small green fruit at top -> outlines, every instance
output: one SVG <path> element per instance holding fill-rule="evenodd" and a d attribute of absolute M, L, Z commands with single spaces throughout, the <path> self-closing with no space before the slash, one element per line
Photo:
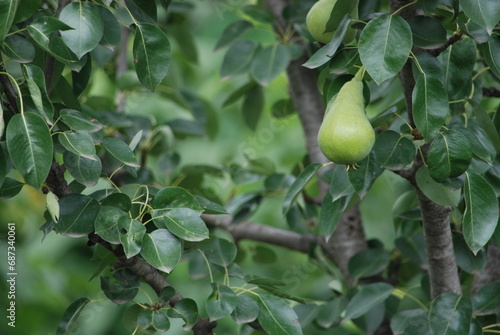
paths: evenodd
<path fill-rule="evenodd" d="M 306 24 L 309 31 L 314 39 L 324 44 L 329 43 L 332 39 L 333 35 L 336 31 L 329 32 L 325 32 L 327 24 L 333 9 L 337 1 L 337 0 L 320 0 L 314 4 L 309 11 L 306 17 Z M 355 38 L 356 31 L 350 27 L 349 27 L 342 42 L 346 44 L 350 42 Z M 350 14 L 351 18 L 358 19 L 358 7 L 356 3 Z M 340 1 L 348 1 L 346 0 L 338 0 Z M 340 21 L 335 24 L 338 25 Z"/>
<path fill-rule="evenodd" d="M 371 125 L 366 116 L 364 107 L 363 88 L 361 77 L 361 69 L 356 76 L 350 81 L 344 84 L 336 96 L 332 98 L 328 104 L 326 112 L 318 134 L 318 143 L 321 150 L 326 157 L 333 162 L 339 164 L 344 164 L 351 166 L 365 158 L 370 153 L 375 141 L 375 134 Z"/>

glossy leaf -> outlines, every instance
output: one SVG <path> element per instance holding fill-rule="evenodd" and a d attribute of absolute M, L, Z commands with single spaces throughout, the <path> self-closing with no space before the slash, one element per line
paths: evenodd
<path fill-rule="evenodd" d="M 335 324 L 340 321 L 342 312 L 344 311 L 348 303 L 348 299 L 344 297 L 337 297 L 332 300 L 324 305 L 320 306 L 316 321 L 320 327 L 327 329 L 332 327 Z"/>
<path fill-rule="evenodd" d="M 494 282 L 480 288 L 474 296 L 472 300 L 473 306 L 474 315 L 483 315 L 496 314 L 500 312 L 500 282 Z"/>
<path fill-rule="evenodd" d="M 486 180 L 482 176 L 472 173 L 466 173 L 463 192 L 466 207 L 463 218 L 463 231 L 465 239 L 471 251 L 475 254 L 487 243 L 493 234 L 497 225 L 499 214 L 498 204 L 494 190 Z"/>
<path fill-rule="evenodd" d="M 110 10 L 103 6 L 98 7 L 104 23 L 103 35 L 99 43 L 100 44 L 106 46 L 114 46 L 119 44 L 121 38 L 121 34 L 120 25 L 114 15 Z"/>
<path fill-rule="evenodd" d="M 242 109 L 243 117 L 247 126 L 251 129 L 255 131 L 257 127 L 261 115 L 264 107 L 264 92 L 261 85 L 255 85 L 246 93 L 245 98 L 243 102 Z"/>
<path fill-rule="evenodd" d="M 415 46 L 420 47 L 426 49 L 432 49 L 438 47 L 443 44 L 447 38 L 445 29 L 439 21 L 429 16 L 414 16 L 409 19 L 408 22 L 411 28 L 413 36 L 413 41 Z"/>
<path fill-rule="evenodd" d="M 457 42 L 452 45 L 438 57 L 443 65 L 443 72 L 445 75 L 444 83 L 450 100 L 456 100 L 466 98 L 469 96 L 472 85 L 472 73 L 475 63 L 477 50 L 475 41 L 472 39 L 465 39 Z"/>
<path fill-rule="evenodd" d="M 86 115 L 83 113 L 76 110 L 70 109 L 63 109 L 59 111 L 60 117 L 62 121 L 74 131 L 85 131 L 91 133 L 95 132 L 103 128 L 103 125 L 99 123 L 96 119 Z"/>
<path fill-rule="evenodd" d="M 443 206 L 456 206 L 460 200 L 460 189 L 455 189 L 449 186 L 436 182 L 431 176 L 428 168 L 424 166 L 419 168 L 416 174 L 416 181 L 418 186 L 423 193 L 430 199 L 434 202 Z"/>
<path fill-rule="evenodd" d="M 486 253 L 484 250 L 480 250 L 475 256 L 467 245 L 463 235 L 454 235 L 453 238 L 453 244 L 457 265 L 463 270 L 471 274 L 479 274 L 484 268 L 487 262 Z"/>
<path fill-rule="evenodd" d="M 460 3 L 461 6 L 466 15 L 472 20 L 487 30 L 491 36 L 493 29 L 498 22 L 500 17 L 500 9 L 498 5 L 495 1 L 487 0 L 461 0 Z"/>
<path fill-rule="evenodd" d="M 121 216 L 118 220 L 118 224 L 117 226 L 119 234 L 119 240 L 122 245 L 126 257 L 130 258 L 136 255 L 140 252 L 143 238 L 146 232 L 146 229 L 142 223 L 125 215 L 126 216 Z"/>
<path fill-rule="evenodd" d="M 393 170 L 401 170 L 412 163 L 415 157 L 416 149 L 411 140 L 402 136 L 398 133 L 390 130 L 383 132 L 376 137 L 376 141 L 373 149 L 375 153 L 377 161 L 380 163 L 381 167 Z"/>
<path fill-rule="evenodd" d="M 362 31 L 359 41 L 359 51 L 361 60 L 367 71 L 377 84 L 396 75 L 401 69 L 406 62 L 411 50 L 412 44 L 412 33 L 410 27 L 406 21 L 398 15 L 383 14 L 369 22 Z"/>
<path fill-rule="evenodd" d="M 260 47 L 255 42 L 246 40 L 247 41 L 240 41 L 233 43 L 227 51 L 225 55 L 221 66 L 220 73 L 222 80 L 226 80 L 237 75 L 242 74 L 250 70 L 251 64 L 255 54 Z"/>
<path fill-rule="evenodd" d="M 312 55 L 302 66 L 310 69 L 314 69 L 319 67 L 331 60 L 331 57 L 329 51 L 329 44 L 323 46 Z"/>
<path fill-rule="evenodd" d="M 100 205 L 97 201 L 85 195 L 71 194 L 65 197 L 64 197 L 59 200 L 60 214 L 59 222 L 56 224 L 55 229 L 60 234 L 71 237 L 80 237 L 88 234 L 94 231 L 94 222 L 96 217 L 99 212 Z"/>
<path fill-rule="evenodd" d="M 10 157 L 15 167 L 22 175 L 27 183 L 37 189 L 41 187 L 48 175 L 52 161 L 52 157 L 53 145 L 49 130 L 44 120 L 36 114 L 32 113 L 26 113 L 22 114 L 17 114 L 12 117 L 7 126 L 6 133 L 7 146 Z"/>
<path fill-rule="evenodd" d="M 82 156 L 91 160 L 96 160 L 95 156 L 96 152 L 94 144 L 92 137 L 89 133 L 85 132 L 80 132 L 74 133 L 66 131 L 58 134 L 58 139 L 61 145 L 67 150 L 77 155 Z"/>
<path fill-rule="evenodd" d="M 285 197 L 282 209 L 284 216 L 288 212 L 294 203 L 296 199 L 306 185 L 314 176 L 317 171 L 322 165 L 318 163 L 314 163 L 307 166 L 296 179 L 289 189 Z"/>
<path fill-rule="evenodd" d="M 191 329 L 195 324 L 198 318 L 198 311 L 196 302 L 192 299 L 184 298 L 177 302 L 174 307 L 173 307 L 167 311 L 168 316 L 172 318 L 182 318 L 185 322 L 183 329 L 187 331 Z"/>
<path fill-rule="evenodd" d="M 410 310 L 404 310 L 397 313 L 391 318 L 390 326 L 392 331 L 394 335 L 431 335 L 428 319 L 428 313 L 421 309 L 412 309 Z"/>
<path fill-rule="evenodd" d="M 322 203 L 318 220 L 318 223 L 321 228 L 322 232 L 325 237 L 330 237 L 335 230 L 348 203 L 349 196 L 340 197 L 334 201 L 332 195 L 333 194 L 329 193 L 325 195 Z"/>
<path fill-rule="evenodd" d="M 103 239 L 108 242 L 114 244 L 118 244 L 120 241 L 120 236 L 118 228 L 118 222 L 121 217 L 125 215 L 125 214 L 122 210 L 115 207 L 109 206 L 101 206 L 98 214 L 95 220 L 95 233 Z"/>
<path fill-rule="evenodd" d="M 355 190 L 362 198 L 369 189 L 375 180 L 383 171 L 378 163 L 375 158 L 373 150 L 367 157 L 358 163 L 356 163 L 360 165 L 355 169 L 349 169 L 348 174 L 349 179 Z"/>
<path fill-rule="evenodd" d="M 47 123 L 52 124 L 53 120 L 54 108 L 51 102 L 47 93 L 45 79 L 45 75 L 42 69 L 34 65 L 30 64 L 23 65 L 23 73 L 25 77 L 27 82 L 30 95 L 38 111 L 45 119 Z"/>
<path fill-rule="evenodd" d="M 157 269 L 164 272 L 169 273 L 175 268 L 179 261 L 181 256 L 182 250 L 181 242 L 166 229 L 157 229 L 143 237 L 142 246 L 140 253 L 147 262 Z"/>
<path fill-rule="evenodd" d="M 228 211 L 222 206 L 205 198 L 198 195 L 194 195 L 195 198 L 200 205 L 203 209 L 203 213 L 206 214 L 228 214 Z"/>
<path fill-rule="evenodd" d="M 446 118 L 449 114 L 449 108 L 447 95 L 443 85 L 440 81 L 432 77 L 422 75 L 417 79 L 414 91 L 412 96 L 414 121 L 418 129 L 427 141 L 433 138 L 437 133 L 444 123 Z"/>
<path fill-rule="evenodd" d="M 0 188 L 0 199 L 7 199 L 16 196 L 21 190 L 25 184 L 18 181 L 9 177 L 5 177 L 5 179 L 2 184 Z"/>
<path fill-rule="evenodd" d="M 242 295 L 237 295 L 237 302 L 236 306 L 232 315 L 234 321 L 238 324 L 242 324 L 249 323 L 256 320 L 259 313 L 259 307 L 257 303 L 252 299 L 246 296 Z"/>
<path fill-rule="evenodd" d="M 298 335 L 303 333 L 297 316 L 293 309 L 282 299 L 272 296 L 264 294 L 260 294 L 257 302 L 260 308 L 258 319 L 259 322 L 262 327 L 267 333 L 275 335 Z"/>
<path fill-rule="evenodd" d="M 118 208 L 123 211 L 127 212 L 131 209 L 132 205 L 130 197 L 124 193 L 112 193 L 101 201 L 101 205 L 104 206 L 112 206 Z"/>
<path fill-rule="evenodd" d="M 56 335 L 65 335 L 71 333 L 76 322 L 79 316 L 85 307 L 90 303 L 90 299 L 86 298 L 79 298 L 72 302 L 65 311 L 62 317 L 57 326 Z"/>
<path fill-rule="evenodd" d="M 232 264 L 236 257 L 237 253 L 237 248 L 234 243 L 222 238 L 213 238 L 208 243 L 200 245 L 200 248 L 211 263 L 222 266 L 227 267 Z"/>
<path fill-rule="evenodd" d="M 244 34 L 249 31 L 254 27 L 253 24 L 248 21 L 240 20 L 233 23 L 226 27 L 222 34 L 219 38 L 214 49 L 216 51 L 230 44 Z"/>
<path fill-rule="evenodd" d="M 192 195 L 184 189 L 180 187 L 165 187 L 160 190 L 155 196 L 152 204 L 154 209 L 170 210 L 176 208 L 188 208 L 193 210 L 200 214 L 203 212 L 203 208 L 193 195 Z"/>
<path fill-rule="evenodd" d="M 20 0 L 0 0 L 0 47 L 3 42 L 5 37 L 8 33 L 14 20 L 17 8 L 19 4 Z"/>
<path fill-rule="evenodd" d="M 158 331 L 162 331 L 164 332 L 170 329 L 170 322 L 167 315 L 167 311 L 165 310 L 159 310 L 153 312 L 153 317 L 152 324 L 154 328 Z"/>
<path fill-rule="evenodd" d="M 90 2 L 71 2 L 61 11 L 59 19 L 74 29 L 61 31 L 61 35 L 63 40 L 70 49 L 76 54 L 79 59 L 85 54 L 93 50 L 99 43 L 103 35 L 104 27 L 104 23 L 98 6 Z"/>
<path fill-rule="evenodd" d="M 429 310 L 429 322 L 432 334 L 447 335 L 457 335 L 468 334 L 470 326 L 472 314 L 472 305 L 470 299 L 467 297 L 462 297 L 452 292 L 448 292 L 441 295 L 434 299 Z"/>
<path fill-rule="evenodd" d="M 122 163 L 128 166 L 133 167 L 139 167 L 135 156 L 133 152 L 127 144 L 120 139 L 111 137 L 103 139 L 101 143 L 104 148 L 116 159 Z"/>
<path fill-rule="evenodd" d="M 468 100 L 472 106 L 475 114 L 476 115 L 476 119 L 481 127 L 481 133 L 485 134 L 493 146 L 497 153 L 500 152 L 500 135 L 493 121 L 486 111 L 482 107 L 481 105 L 477 103 L 472 100 Z"/>
<path fill-rule="evenodd" d="M 224 285 L 219 285 L 215 283 L 212 283 L 212 287 L 213 291 L 209 297 L 206 304 L 206 308 L 210 321 L 215 321 L 230 315 L 234 310 L 238 302 L 236 294 L 228 287 Z"/>
<path fill-rule="evenodd" d="M 102 168 L 102 163 L 98 156 L 95 155 L 90 158 L 82 157 L 84 156 L 77 155 L 69 151 L 65 151 L 63 155 L 63 159 L 65 166 L 67 170 L 75 180 L 84 185 L 89 187 L 95 185 L 99 180 Z"/>
<path fill-rule="evenodd" d="M 344 166 L 338 165 L 333 169 L 329 191 L 332 197 L 332 201 L 335 201 L 345 196 L 349 196 L 354 194 L 354 189 L 349 179 L 348 174 Z"/>
<path fill-rule="evenodd" d="M 442 182 L 446 179 L 452 177 L 456 177 L 464 173 L 470 165 L 472 158 L 472 148 L 468 139 L 460 132 L 453 129 L 449 129 L 438 134 L 434 139 L 430 147 L 428 154 L 428 162 L 429 172 L 432 178 L 438 182 Z"/>
<path fill-rule="evenodd" d="M 267 86 L 268 84 L 285 70 L 291 60 L 291 54 L 290 49 L 283 45 L 278 43 L 276 43 L 258 51 L 255 56 L 252 62 L 251 71 L 253 78 L 259 83 L 264 86 Z"/>
<path fill-rule="evenodd" d="M 190 241 L 200 241 L 208 238 L 209 232 L 204 222 L 195 211 L 189 208 L 175 208 L 169 211 L 159 210 L 153 211 L 155 225 L 160 228 L 167 228 L 172 233 L 183 240 Z"/>
<path fill-rule="evenodd" d="M 21 63 L 29 63 L 34 59 L 35 55 L 35 50 L 33 46 L 26 38 L 21 35 L 12 35 L 6 38 L 4 42 L 3 49 L 4 53 L 11 59 Z"/>
<path fill-rule="evenodd" d="M 348 264 L 348 268 L 349 272 L 353 277 L 358 278 L 365 278 L 373 276 L 379 273 L 386 268 L 391 260 L 391 256 L 389 252 L 383 249 L 367 249 L 358 253 L 351 257 Z"/>
<path fill-rule="evenodd" d="M 117 270 L 112 276 L 101 276 L 101 290 L 105 293 L 106 297 L 115 303 L 121 305 L 126 303 L 134 299 L 139 291 L 140 279 L 138 275 L 132 271 L 126 268 L 122 268 Z"/>
<path fill-rule="evenodd" d="M 146 309 L 142 309 L 137 318 L 137 326 L 143 329 L 147 329 L 151 327 L 153 322 L 153 311 L 150 309 L 144 308 Z"/>
<path fill-rule="evenodd" d="M 165 34 L 157 27 L 148 23 L 139 23 L 136 27 L 133 46 L 134 64 L 136 72 L 140 81 L 144 86 L 153 92 L 166 75 L 170 67 L 171 53 L 171 49 L 169 41 Z"/>
<path fill-rule="evenodd" d="M 356 293 L 349 302 L 346 308 L 345 315 L 345 319 L 352 319 L 357 318 L 365 314 L 372 308 L 382 303 L 390 296 L 394 289 L 391 285 L 384 283 L 377 283 L 373 284 L 370 284 L 362 287 L 359 292 Z"/>

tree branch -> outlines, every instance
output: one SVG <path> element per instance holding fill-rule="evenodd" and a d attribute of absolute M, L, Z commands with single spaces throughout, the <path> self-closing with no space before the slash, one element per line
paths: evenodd
<path fill-rule="evenodd" d="M 495 97 L 500 98 L 500 90 L 496 88 L 492 87 L 483 87 L 482 89 L 482 93 L 484 96 L 491 97 Z"/>
<path fill-rule="evenodd" d="M 439 56 L 441 53 L 445 51 L 448 47 L 457 42 L 461 40 L 463 34 L 461 31 L 456 33 L 452 36 L 441 46 L 437 48 L 433 49 L 421 49 L 425 52 L 430 54 L 435 57 Z"/>
<path fill-rule="evenodd" d="M 16 92 L 11 82 L 9 77 L 5 74 L 0 74 L 0 82 L 4 88 L 4 91 L 6 95 L 6 97 L 9 103 L 9 109 L 13 115 L 14 114 L 19 113 L 19 110 L 17 104 L 17 99 L 18 97 Z M 6 72 L 6 70 L 3 64 L 3 59 L 1 55 L 0 56 L 0 72 Z"/>
<path fill-rule="evenodd" d="M 489 244 L 487 252 L 487 263 L 483 271 L 474 277 L 471 291 L 473 295 L 481 288 L 485 286 L 494 282 L 500 281 L 500 247 L 493 244 Z"/>

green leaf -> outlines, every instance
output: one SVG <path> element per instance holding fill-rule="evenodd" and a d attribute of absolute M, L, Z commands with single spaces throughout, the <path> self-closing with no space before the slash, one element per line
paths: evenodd
<path fill-rule="evenodd" d="M 147 329 L 151 327 L 153 322 L 153 312 L 151 309 L 145 308 L 138 314 L 137 321 L 137 326 L 143 329 Z"/>
<path fill-rule="evenodd" d="M 474 315 L 483 315 L 498 314 L 500 311 L 500 282 L 495 282 L 482 287 L 478 291 L 474 296 L 472 301 L 473 307 Z"/>
<path fill-rule="evenodd" d="M 234 103 L 240 99 L 242 97 L 251 89 L 257 85 L 254 81 L 251 81 L 246 84 L 232 92 L 229 97 L 225 100 L 222 106 L 223 108 L 228 106 Z"/>
<path fill-rule="evenodd" d="M 369 22 L 362 31 L 359 41 L 359 50 L 361 61 L 370 75 L 378 85 L 385 80 L 395 76 L 401 69 L 406 62 L 411 50 L 412 44 L 412 33 L 409 25 L 401 16 L 395 15 L 383 14 Z"/>
<path fill-rule="evenodd" d="M 208 259 L 211 263 L 225 267 L 227 267 L 232 264 L 236 257 L 237 253 L 237 248 L 234 243 L 222 238 L 213 238 L 208 243 L 202 244 L 199 246 Z"/>
<path fill-rule="evenodd" d="M 496 77 L 500 79 L 500 36 L 496 35 L 492 35 L 492 36 L 488 38 L 488 42 L 481 44 L 481 49 L 484 56 L 487 64 L 492 72 L 496 75 Z"/>
<path fill-rule="evenodd" d="M 443 85 L 439 80 L 425 75 L 422 75 L 418 77 L 412 96 L 413 108 L 413 115 L 415 123 L 418 129 L 427 141 L 433 138 L 437 133 L 444 123 L 449 113 L 449 108 L 447 95 Z"/>
<path fill-rule="evenodd" d="M 19 4 L 19 0 L 0 0 L 0 46 L 1 46 L 13 23 L 17 8 Z"/>
<path fill-rule="evenodd" d="M 123 247 L 126 257 L 130 258 L 136 255 L 140 252 L 143 238 L 146 232 L 146 228 L 142 223 L 137 220 L 133 219 L 128 216 L 124 215 L 118 219 L 118 224 L 119 240 Z"/>
<path fill-rule="evenodd" d="M 139 276 L 134 272 L 128 269 L 124 268 L 118 270 L 111 276 L 101 276 L 101 290 L 105 293 L 106 297 L 115 303 L 120 305 L 128 302 L 135 298 L 138 292 L 139 292 L 140 280 Z"/>
<path fill-rule="evenodd" d="M 428 313 L 421 309 L 412 309 L 410 310 L 404 310 L 397 313 L 392 317 L 390 323 L 391 329 L 395 335 L 431 335 L 429 326 L 427 318 L 428 318 Z"/>
<path fill-rule="evenodd" d="M 416 179 L 417 185 L 422 192 L 431 200 L 436 203 L 443 206 L 456 206 L 460 200 L 460 189 L 455 189 L 449 186 L 444 185 L 435 181 L 430 175 L 429 169 L 427 167 L 423 166 L 419 168 L 416 174 Z"/>
<path fill-rule="evenodd" d="M 71 237 L 80 237 L 88 234 L 94 231 L 94 221 L 99 212 L 100 206 L 98 202 L 88 196 L 79 194 L 71 194 L 65 197 L 64 197 L 59 200 L 60 214 L 59 222 L 55 226 L 55 230 L 60 234 Z"/>
<path fill-rule="evenodd" d="M 378 135 L 373 149 L 377 160 L 382 167 L 392 170 L 401 170 L 410 165 L 413 161 L 415 157 L 416 149 L 412 141 L 406 137 L 404 137 L 395 131 L 387 130 Z"/>
<path fill-rule="evenodd" d="M 254 27 L 252 23 L 244 20 L 233 22 L 233 23 L 226 27 L 219 38 L 214 49 L 216 51 L 230 44 L 244 34 L 249 31 Z"/>
<path fill-rule="evenodd" d="M 432 178 L 438 182 L 442 182 L 448 178 L 452 177 L 456 177 L 464 173 L 470 165 L 472 158 L 472 147 L 468 139 L 460 132 L 454 129 L 450 129 L 439 133 L 434 139 L 430 147 L 428 154 L 428 162 L 429 172 Z"/>
<path fill-rule="evenodd" d="M 133 167 L 139 167 L 135 155 L 128 145 L 122 140 L 117 138 L 112 137 L 108 137 L 103 139 L 101 143 L 104 148 L 116 159 L 122 163 L 128 166 Z"/>
<path fill-rule="evenodd" d="M 46 196 L 46 206 L 48 211 L 51 216 L 52 220 L 56 223 L 58 222 L 60 214 L 60 210 L 58 201 L 59 199 L 55 194 L 50 191 L 49 191 Z"/>
<path fill-rule="evenodd" d="M 99 123 L 96 119 L 76 110 L 70 109 L 61 109 L 59 113 L 60 113 L 60 117 L 63 122 L 74 131 L 83 131 L 91 133 L 96 132 L 103 128 L 103 125 Z"/>
<path fill-rule="evenodd" d="M 342 312 L 344 311 L 346 307 L 348 302 L 347 298 L 343 297 L 337 297 L 329 302 L 319 307 L 319 311 L 316 320 L 317 324 L 321 327 L 325 329 L 331 328 L 335 324 L 340 321 Z"/>
<path fill-rule="evenodd" d="M 5 38 L 4 44 L 2 48 L 5 54 L 11 59 L 18 62 L 23 63 L 28 63 L 34 60 L 35 54 L 35 50 L 33 46 L 24 36 L 16 34 Z"/>
<path fill-rule="evenodd" d="M 260 46 L 254 42 L 249 40 L 247 41 L 240 41 L 233 43 L 227 51 L 224 57 L 221 67 L 220 73 L 222 80 L 226 80 L 235 76 L 248 72 L 250 69 L 252 61 L 254 58 L 255 53 L 259 50 Z"/>
<path fill-rule="evenodd" d="M 228 214 L 228 212 L 225 208 L 220 205 L 205 198 L 197 195 L 194 195 L 195 198 L 200 205 L 203 209 L 203 213 L 206 214 Z"/>
<path fill-rule="evenodd" d="M 68 172 L 80 183 L 88 187 L 95 185 L 99 180 L 102 168 L 102 163 L 98 156 L 95 155 L 90 158 L 88 158 L 78 155 L 76 155 L 69 151 L 65 151 L 63 154 L 63 158 L 64 164 Z"/>
<path fill-rule="evenodd" d="M 67 150 L 77 155 L 82 156 L 91 160 L 96 160 L 96 152 L 92 136 L 86 132 L 80 132 L 74 133 L 67 131 L 58 134 L 58 139 L 61 145 Z"/>
<path fill-rule="evenodd" d="M 30 90 L 30 95 L 38 111 L 45 119 L 47 123 L 52 124 L 53 120 L 54 108 L 47 93 L 45 81 L 45 75 L 42 69 L 34 65 L 30 64 L 23 65 L 23 73 L 27 81 L 29 92 Z"/>
<path fill-rule="evenodd" d="M 349 179 L 355 190 L 362 198 L 369 189 L 375 180 L 383 171 L 378 163 L 375 158 L 375 153 L 374 155 L 373 150 L 368 156 L 358 163 L 360 165 L 355 169 L 349 169 L 348 174 Z"/>
<path fill-rule="evenodd" d="M 494 27 L 498 23 L 500 15 L 500 9 L 496 1 L 488 0 L 461 0 L 460 4 L 462 8 L 465 13 L 470 19 L 478 24 L 487 30 L 487 32 L 491 35 Z"/>
<path fill-rule="evenodd" d="M 447 38 L 446 34 L 446 30 L 439 21 L 429 16 L 412 16 L 408 21 L 412 31 L 414 45 L 426 49 L 433 49 L 440 46 L 445 43 Z"/>
<path fill-rule="evenodd" d="M 472 78 L 474 65 L 475 65 L 477 49 L 476 42 L 472 39 L 464 39 L 453 44 L 438 57 L 443 65 L 443 72 L 445 75 L 444 83 L 450 100 L 455 100 L 467 98 L 470 94 L 472 86 Z"/>
<path fill-rule="evenodd" d="M 254 79 L 263 86 L 266 86 L 286 69 L 291 59 L 291 53 L 289 48 L 279 43 L 275 43 L 258 51 L 253 59 L 251 67 L 251 72 Z"/>
<path fill-rule="evenodd" d="M 348 264 L 348 268 L 349 272 L 353 277 L 358 278 L 365 278 L 373 276 L 379 273 L 386 268 L 391 260 L 391 256 L 389 252 L 383 249 L 367 249 L 358 253 L 351 257 Z"/>
<path fill-rule="evenodd" d="M 327 193 L 323 199 L 318 220 L 318 223 L 325 237 L 330 237 L 335 230 L 348 203 L 348 199 L 351 196 L 346 196 L 340 197 L 333 201 L 332 193 Z"/>
<path fill-rule="evenodd" d="M 347 319 L 352 319 L 357 318 L 365 314 L 372 308 L 382 303 L 390 296 L 394 289 L 391 285 L 384 283 L 377 283 L 373 284 L 370 284 L 362 287 L 359 292 L 356 293 L 349 302 L 346 308 L 345 317 Z"/>
<path fill-rule="evenodd" d="M 300 174 L 293 183 L 286 194 L 282 208 L 282 211 L 284 215 L 288 212 L 294 203 L 296 199 L 306 185 L 313 177 L 317 171 L 322 165 L 319 163 L 314 163 L 307 166 Z"/>
<path fill-rule="evenodd" d="M 15 167 L 25 179 L 26 183 L 37 189 L 41 187 L 47 177 L 52 163 L 53 149 L 52 141 L 48 127 L 42 118 L 36 114 L 32 113 L 26 113 L 22 114 L 17 114 L 12 117 L 7 126 L 6 134 L 7 146 L 10 157 Z"/>
<path fill-rule="evenodd" d="M 90 299 L 86 298 L 79 298 L 72 302 L 65 311 L 62 317 L 57 326 L 56 335 L 64 335 L 71 334 L 73 330 L 72 328 L 81 313 L 88 303 L 90 303 Z"/>
<path fill-rule="evenodd" d="M 153 317 L 152 324 L 154 328 L 158 331 L 162 331 L 163 332 L 167 331 L 170 327 L 170 322 L 167 315 L 167 311 L 165 310 L 158 310 L 153 312 Z"/>
<path fill-rule="evenodd" d="M 499 133 L 494 124 L 493 121 L 486 111 L 482 107 L 481 105 L 472 100 L 467 101 L 472 105 L 474 112 L 476 116 L 476 119 L 481 127 L 481 132 L 485 134 L 490 141 L 494 147 L 497 153 L 500 152 L 500 138 Z"/>
<path fill-rule="evenodd" d="M 330 50 L 329 44 L 327 44 L 322 47 L 313 54 L 302 66 L 310 69 L 314 69 L 319 67 L 326 63 L 332 59 L 330 53 L 329 48 Z"/>
<path fill-rule="evenodd" d="M 498 202 L 494 190 L 486 180 L 481 176 L 474 173 L 466 173 L 463 191 L 466 208 L 463 217 L 463 231 L 465 239 L 471 251 L 475 254 L 489 241 L 497 225 L 499 214 Z"/>
<path fill-rule="evenodd" d="M 207 313 L 211 322 L 215 321 L 230 315 L 234 310 L 238 302 L 236 294 L 228 287 L 224 285 L 219 285 L 215 283 L 211 283 L 213 291 L 209 297 L 206 303 L 206 307 Z"/>
<path fill-rule="evenodd" d="M 395 244 L 396 248 L 406 257 L 416 264 L 421 265 L 427 263 L 427 257 L 425 252 L 424 239 L 422 233 L 416 233 L 409 236 L 403 236 L 396 239 Z"/>
<path fill-rule="evenodd" d="M 243 102 L 242 109 L 243 117 L 247 126 L 251 129 L 255 131 L 257 127 L 258 123 L 264 107 L 264 92 L 261 85 L 255 85 L 245 94 L 245 98 Z"/>
<path fill-rule="evenodd" d="M 335 31 L 332 37 L 331 42 L 327 44 L 328 46 L 327 56 L 332 57 L 336 53 L 344 38 L 351 22 L 351 18 L 349 14 L 345 13 L 342 18 L 340 22 L 336 28 L 334 28 Z M 348 2 L 349 5 L 353 6 L 357 6 L 357 1 Z M 342 4 L 344 4 L 347 2 L 337 2 L 335 6 Z M 326 31 L 329 31 L 330 26 L 328 21 Z"/>
<path fill-rule="evenodd" d="M 103 239 L 108 242 L 114 244 L 119 244 L 120 240 L 120 234 L 118 228 L 118 222 L 121 217 L 126 215 L 121 209 L 115 207 L 107 206 L 101 206 L 98 214 L 95 220 L 95 233 Z"/>
<path fill-rule="evenodd" d="M 157 269 L 164 272 L 169 273 L 175 268 L 179 261 L 181 256 L 182 250 L 181 242 L 166 229 L 157 229 L 143 237 L 142 246 L 140 253 L 147 262 Z"/>
<path fill-rule="evenodd" d="M 141 83 L 147 88 L 153 91 L 167 74 L 170 65 L 171 57 L 171 49 L 169 41 L 165 34 L 156 26 L 146 23 L 140 23 L 136 25 L 135 36 L 133 46 L 134 64 L 136 72 Z"/>
<path fill-rule="evenodd" d="M 194 210 L 197 214 L 201 214 L 203 212 L 203 208 L 193 195 L 184 189 L 180 187 L 165 187 L 160 190 L 155 196 L 152 205 L 154 209 L 169 210 L 176 208 L 188 208 Z"/>
<path fill-rule="evenodd" d="M 434 299 L 429 310 L 429 322 L 432 334 L 449 335 L 459 335 L 468 334 L 470 326 L 472 314 L 472 303 L 468 297 L 461 297 L 455 293 L 449 292 L 441 295 Z"/>
<path fill-rule="evenodd" d="M 278 335 L 302 335 L 302 330 L 297 316 L 293 309 L 282 299 L 272 296 L 264 294 L 260 294 L 257 302 L 260 308 L 260 311 L 258 316 L 258 320 L 263 329 L 269 334 Z"/>
<path fill-rule="evenodd" d="M 198 311 L 196 302 L 193 300 L 188 298 L 184 298 L 176 303 L 174 307 L 173 307 L 167 311 L 168 316 L 172 318 L 182 318 L 185 322 L 183 329 L 187 331 L 191 329 L 197 321 L 198 317 Z"/>
<path fill-rule="evenodd" d="M 163 210 L 154 210 L 152 215 L 155 217 L 154 222 L 157 227 L 162 228 L 167 228 L 172 233 L 183 240 L 190 241 L 200 241 L 208 238 L 209 232 L 203 220 L 202 220 L 197 212 L 189 208 L 175 208 L 167 211 Z"/>
<path fill-rule="evenodd" d="M 120 41 L 121 37 L 121 27 L 113 13 L 110 10 L 103 6 L 99 6 L 100 13 L 102 17 L 104 24 L 103 34 L 102 38 L 99 43 L 100 44 L 106 46 L 113 46 L 117 45 Z"/>
<path fill-rule="evenodd" d="M 355 10 L 357 11 L 358 1 L 337 1 L 334 5 L 330 14 L 329 19 L 326 24 L 325 32 L 331 32 L 337 30 L 342 26 L 342 21 L 340 21 Z M 343 39 L 343 35 L 340 39 L 341 40 Z"/>
<path fill-rule="evenodd" d="M 252 299 L 246 296 L 238 295 L 237 298 L 237 302 L 236 306 L 232 315 L 234 321 L 238 324 L 243 324 L 252 322 L 256 320 L 258 316 L 259 312 L 259 307 L 257 303 Z"/>
<path fill-rule="evenodd" d="M 9 177 L 5 177 L 5 179 L 2 184 L 0 188 L 0 199 L 7 199 L 16 196 L 21 190 L 24 185 L 24 183 L 22 183 L 16 180 Z"/>
<path fill-rule="evenodd" d="M 6 178 L 7 170 L 7 160 L 4 151 L 3 147 L 0 144 L 0 189 L 2 189 L 2 186 Z M 1 111 L 0 113 L 0 118 L 2 118 Z M 2 136 L 0 133 L 0 137 Z"/>
<path fill-rule="evenodd" d="M 104 29 L 104 22 L 99 9 L 98 6 L 90 2 L 71 2 L 61 11 L 59 19 L 74 29 L 61 31 L 61 35 L 63 40 L 70 49 L 77 55 L 78 59 L 82 58 L 83 55 L 93 50 L 98 44 L 102 38 Z"/>
<path fill-rule="evenodd" d="M 474 275 L 480 273 L 484 268 L 486 264 L 487 260 L 485 251 L 481 250 L 475 256 L 471 251 L 467 245 L 463 235 L 453 235 L 453 245 L 457 264 L 460 268 L 469 273 Z"/>
<path fill-rule="evenodd" d="M 124 193 L 113 193 L 108 196 L 102 200 L 101 205 L 104 206 L 111 206 L 116 207 L 122 210 L 122 211 L 127 212 L 130 210 L 132 205 L 130 197 Z"/>
<path fill-rule="evenodd" d="M 157 20 L 157 12 L 156 3 L 148 0 L 125 0 L 128 9 L 134 17 L 138 22 L 146 22 L 150 23 L 155 24 Z"/>

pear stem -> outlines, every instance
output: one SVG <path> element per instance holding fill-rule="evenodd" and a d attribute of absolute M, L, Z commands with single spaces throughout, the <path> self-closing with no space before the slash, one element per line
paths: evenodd
<path fill-rule="evenodd" d="M 361 81 L 362 81 L 363 78 L 366 70 L 364 66 L 361 66 L 360 68 L 353 79 L 355 79 Z"/>

